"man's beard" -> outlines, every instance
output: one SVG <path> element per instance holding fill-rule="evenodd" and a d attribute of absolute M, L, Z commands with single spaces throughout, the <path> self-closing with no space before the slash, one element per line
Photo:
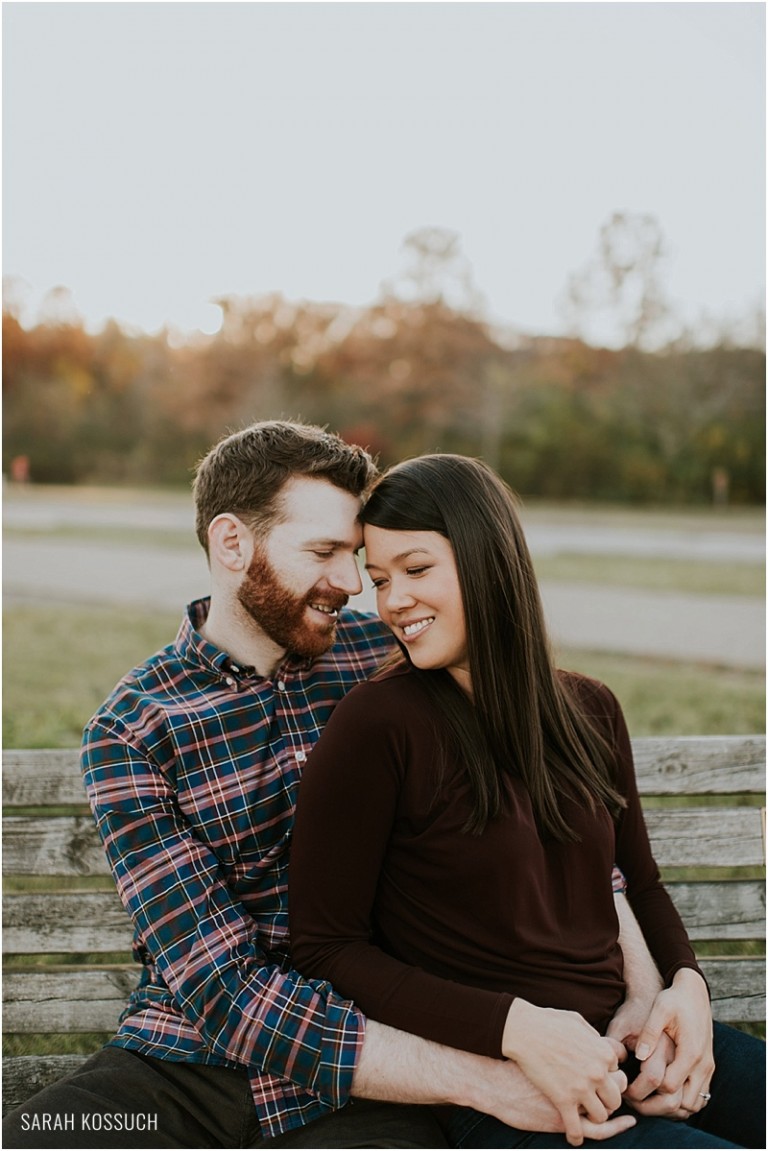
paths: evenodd
<path fill-rule="evenodd" d="M 304 594 L 296 594 L 282 583 L 263 550 L 257 548 L 237 594 L 239 602 L 268 637 L 282 649 L 306 658 L 315 658 L 331 648 L 336 638 L 336 616 L 327 616 L 327 624 L 316 611 L 312 620 L 307 618 L 308 604 L 319 604 L 339 611 L 347 602 L 348 597 L 342 593 L 326 589 L 321 591 L 316 587 Z"/>

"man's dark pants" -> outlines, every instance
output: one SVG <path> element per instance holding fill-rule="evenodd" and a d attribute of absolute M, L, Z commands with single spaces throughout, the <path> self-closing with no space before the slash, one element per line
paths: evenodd
<path fill-rule="evenodd" d="M 337 1148 L 443 1148 L 448 1146 L 430 1108 L 357 1101 L 304 1127 L 273 1139 L 261 1138 L 246 1070 L 154 1059 L 116 1047 L 105 1047 L 71 1076 L 58 1081 L 9 1114 L 3 1122 L 3 1148 L 136 1148 L 264 1148 L 276 1147 Z"/>

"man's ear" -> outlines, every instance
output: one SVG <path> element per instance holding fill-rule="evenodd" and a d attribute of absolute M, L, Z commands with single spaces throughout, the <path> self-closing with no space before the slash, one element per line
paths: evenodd
<path fill-rule="evenodd" d="M 233 572 L 244 570 L 250 561 L 253 548 L 251 533 L 242 520 L 230 513 L 221 513 L 213 519 L 208 528 L 209 553 L 211 561 L 215 561 L 220 565 Z"/>

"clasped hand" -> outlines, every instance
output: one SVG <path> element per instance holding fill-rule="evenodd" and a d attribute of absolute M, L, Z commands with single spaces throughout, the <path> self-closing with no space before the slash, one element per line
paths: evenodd
<path fill-rule="evenodd" d="M 657 995 L 647 1019 L 634 1018 L 631 1004 L 620 1009 L 608 1029 L 608 1034 L 635 1052 L 642 1065 L 641 1071 L 624 1093 L 625 1100 L 638 1114 L 682 1120 L 706 1106 L 714 1065 L 712 1046 L 712 1018 L 706 986 L 700 975 L 692 969 L 681 969 L 675 974 L 671 986 Z"/>
<path fill-rule="evenodd" d="M 514 1060 L 536 1087 L 550 1100 L 562 1119 L 565 1136 L 571 1145 L 578 1146 L 583 1142 L 583 1120 L 602 1125 L 621 1104 L 628 1080 L 618 1064 L 628 1056 L 624 1044 L 611 1037 L 603 1037 L 577 1013 L 535 1006 L 522 999 L 515 999 L 508 1013 L 502 1044 L 504 1056 Z"/>

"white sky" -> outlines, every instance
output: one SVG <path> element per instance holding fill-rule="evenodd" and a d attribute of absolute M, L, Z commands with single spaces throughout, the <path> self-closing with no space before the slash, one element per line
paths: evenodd
<path fill-rule="evenodd" d="M 615 210 L 652 213 L 667 239 L 663 287 L 682 316 L 740 317 L 763 305 L 765 293 L 765 9 L 763 3 L 11 3 L 3 3 L 3 271 L 26 282 L 26 302 L 34 310 L 49 289 L 64 284 L 92 327 L 110 316 L 152 332 L 168 322 L 183 329 L 216 327 L 212 297 L 283 292 L 288 298 L 366 304 L 377 298 L 380 282 L 404 267 L 402 239 L 420 226 L 441 226 L 457 232 L 494 318 L 532 332 L 563 331 L 558 304 L 569 274 L 593 256 L 599 228 Z"/>

